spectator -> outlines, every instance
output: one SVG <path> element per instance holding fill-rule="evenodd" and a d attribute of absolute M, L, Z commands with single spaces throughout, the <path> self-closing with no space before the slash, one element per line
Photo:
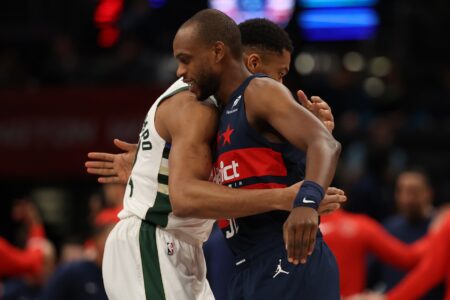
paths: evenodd
<path fill-rule="evenodd" d="M 433 202 L 433 190 L 428 175 L 423 171 L 419 169 L 411 169 L 402 172 L 397 178 L 395 194 L 395 198 L 398 210 L 398 214 L 391 217 L 384 222 L 384 226 L 389 233 L 403 242 L 410 244 L 423 237 L 427 232 L 434 215 Z M 406 274 L 394 268 L 378 262 L 373 268 L 374 280 L 377 286 L 383 290 L 388 290 L 394 287 Z M 440 287 L 431 291 L 424 299 L 443 299 L 443 289 Z"/>
<path fill-rule="evenodd" d="M 93 260 L 86 259 L 61 265 L 50 279 L 42 295 L 42 300 L 58 300 L 62 299 L 67 300 L 96 300 L 107 299 L 106 293 L 103 285 L 101 263 L 102 264 L 104 246 L 108 235 L 118 220 L 116 211 L 113 209 L 106 209 L 99 213 L 96 219 L 94 231 L 94 243 L 97 254 Z"/>

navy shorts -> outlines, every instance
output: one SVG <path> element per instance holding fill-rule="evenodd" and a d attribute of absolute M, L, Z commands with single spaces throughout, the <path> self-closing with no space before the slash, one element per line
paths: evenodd
<path fill-rule="evenodd" d="M 270 245 L 258 249 L 239 258 L 236 262 L 236 271 L 230 283 L 229 300 L 271 300 L 275 299 L 284 300 L 296 299 L 315 300 L 340 300 L 338 265 L 334 256 L 331 251 L 321 237 L 317 237 L 314 253 L 308 259 L 306 264 L 293 265 L 288 262 L 287 257 L 287 253 L 282 244 Z"/>

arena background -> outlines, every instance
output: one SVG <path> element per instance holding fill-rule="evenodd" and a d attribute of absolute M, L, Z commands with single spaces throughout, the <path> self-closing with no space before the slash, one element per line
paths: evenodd
<path fill-rule="evenodd" d="M 15 200 L 26 197 L 35 202 L 40 210 L 49 237 L 57 246 L 69 237 L 82 239 L 89 235 L 87 220 L 90 199 L 100 192 L 96 177 L 86 174 L 84 164 L 88 151 L 118 151 L 112 144 L 113 137 L 135 143 L 144 117 L 153 101 L 175 78 L 176 61 L 172 58 L 171 43 L 177 28 L 190 16 L 209 5 L 220 5 L 224 10 L 234 5 L 242 10 L 236 17 L 271 16 L 286 28 L 295 45 L 290 72 L 284 83 L 294 92 L 300 88 L 310 95 L 319 95 L 329 103 L 335 116 L 336 127 L 334 134 L 344 147 L 334 185 L 344 188 L 349 198 L 348 209 L 363 212 L 381 220 L 394 212 L 393 183 L 398 172 L 409 166 L 421 166 L 429 172 L 435 189 L 435 205 L 450 203 L 450 81 L 449 54 L 450 2 L 446 0 L 314 1 L 233 1 L 139 0 L 20 0 L 1 2 L 0 14 L 0 235 L 14 241 L 18 225 L 11 219 L 11 209 Z"/>

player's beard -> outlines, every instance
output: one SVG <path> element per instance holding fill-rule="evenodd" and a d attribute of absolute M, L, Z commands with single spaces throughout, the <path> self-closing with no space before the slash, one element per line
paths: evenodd
<path fill-rule="evenodd" d="M 219 85 L 219 79 L 217 75 L 216 75 L 211 72 L 201 72 L 202 76 L 201 74 L 196 81 L 196 82 L 198 89 L 198 93 L 196 93 L 197 98 L 199 101 L 203 101 L 217 92 Z"/>

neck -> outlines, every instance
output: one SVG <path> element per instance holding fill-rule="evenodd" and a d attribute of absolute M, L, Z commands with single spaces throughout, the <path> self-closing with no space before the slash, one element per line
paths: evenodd
<path fill-rule="evenodd" d="M 243 63 L 239 61 L 232 60 L 227 68 L 227 72 L 223 75 L 221 79 L 221 83 L 219 89 L 215 95 L 214 95 L 218 101 L 222 106 L 226 105 L 231 95 L 242 83 L 247 77 L 251 75 L 251 74 L 247 69 Z"/>

